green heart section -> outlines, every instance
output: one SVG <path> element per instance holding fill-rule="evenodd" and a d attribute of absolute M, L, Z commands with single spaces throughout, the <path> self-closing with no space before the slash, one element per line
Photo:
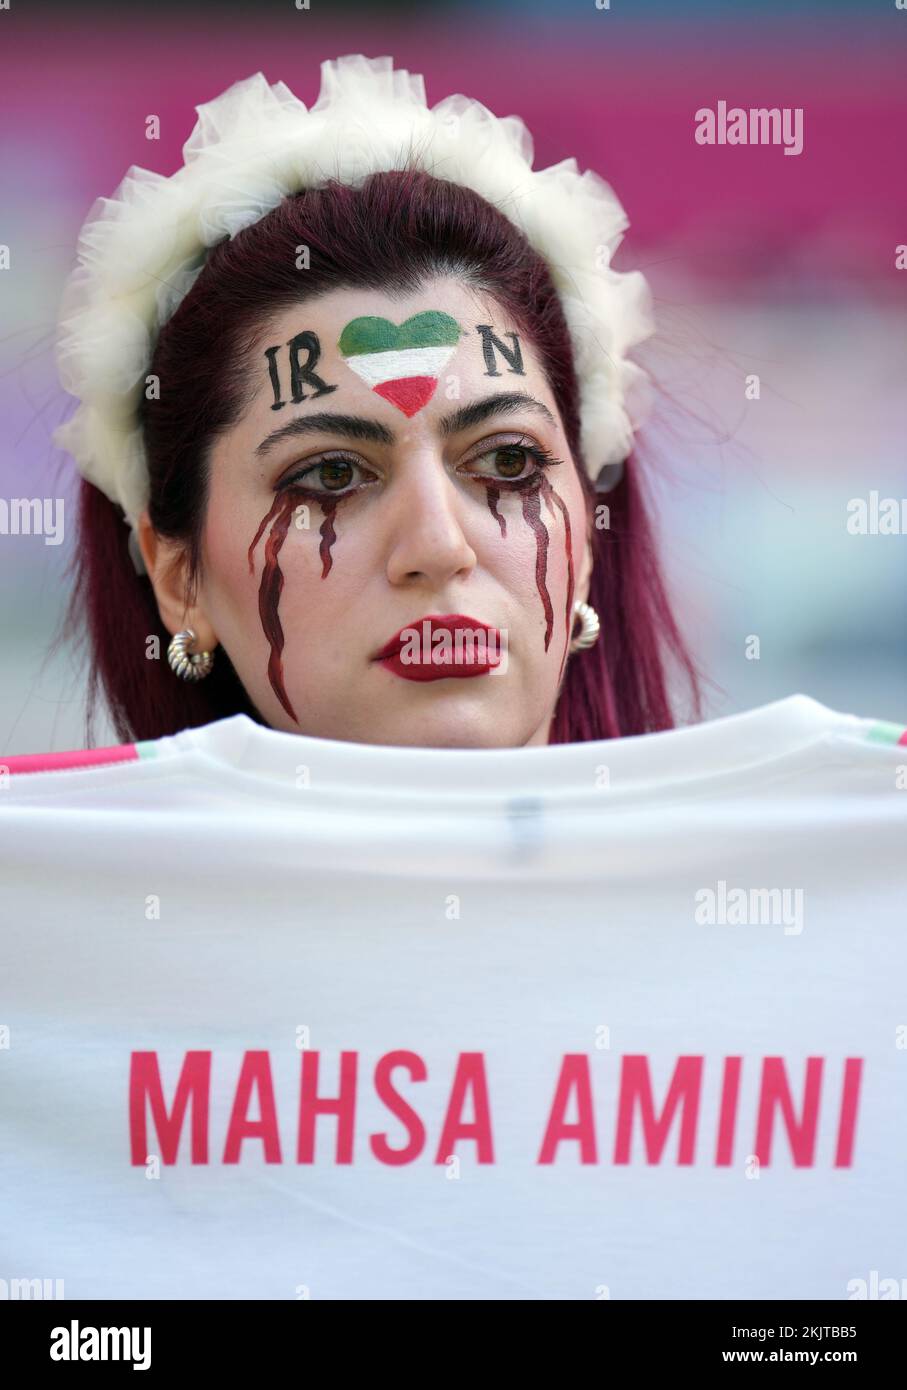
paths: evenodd
<path fill-rule="evenodd" d="M 425 311 L 411 317 L 398 326 L 385 318 L 374 316 L 363 316 L 350 321 L 343 330 L 338 344 L 341 354 L 346 357 L 378 352 L 437 346 L 452 346 L 457 344 L 461 331 L 458 322 L 448 314 L 438 311 Z"/>

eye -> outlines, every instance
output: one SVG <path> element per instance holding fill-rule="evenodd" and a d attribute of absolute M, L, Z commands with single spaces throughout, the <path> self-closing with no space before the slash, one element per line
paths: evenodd
<path fill-rule="evenodd" d="M 469 460 L 470 464 L 490 461 L 490 471 L 481 471 L 471 474 L 475 479 L 486 486 L 490 483 L 499 486 L 521 487 L 538 480 L 546 468 L 562 463 L 543 448 L 527 440 L 508 440 L 486 449 Z"/>
<path fill-rule="evenodd" d="M 314 496 L 350 495 L 366 484 L 361 481 L 358 486 L 353 486 L 357 473 L 374 479 L 375 475 L 366 470 L 356 459 L 345 455 L 338 455 L 317 460 L 282 481 L 276 490 L 281 491 L 291 487 Z"/>

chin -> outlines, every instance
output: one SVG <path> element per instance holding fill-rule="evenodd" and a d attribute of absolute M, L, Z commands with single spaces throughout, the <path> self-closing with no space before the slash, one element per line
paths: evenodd
<path fill-rule="evenodd" d="M 448 709 L 437 713 L 399 719 L 390 719 L 372 726 L 369 731 L 363 731 L 354 737 L 354 741 L 390 746 L 437 748 L 498 748 L 519 746 L 527 741 L 530 734 L 493 718 L 489 711 L 479 712 L 474 710 L 457 713 Z"/>

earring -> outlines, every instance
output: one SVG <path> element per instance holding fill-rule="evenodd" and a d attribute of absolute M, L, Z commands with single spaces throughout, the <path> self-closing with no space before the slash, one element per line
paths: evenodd
<path fill-rule="evenodd" d="M 598 639 L 600 632 L 600 623 L 598 615 L 595 609 L 581 600 L 577 600 L 573 605 L 574 617 L 579 617 L 582 625 L 580 631 L 571 641 L 569 649 L 571 653 L 588 649 L 593 646 Z"/>
<path fill-rule="evenodd" d="M 182 631 L 173 636 L 168 646 L 168 662 L 177 676 L 193 682 L 203 679 L 209 674 L 213 665 L 214 657 L 213 652 L 187 653 L 187 645 L 195 640 L 196 633 L 191 628 Z"/>

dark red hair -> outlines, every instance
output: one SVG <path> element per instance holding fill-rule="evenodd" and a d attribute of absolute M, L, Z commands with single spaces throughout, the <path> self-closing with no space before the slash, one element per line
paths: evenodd
<path fill-rule="evenodd" d="M 537 350 L 557 404 L 590 508 L 607 501 L 609 527 L 593 530 L 594 562 L 588 602 L 598 611 L 603 632 L 595 647 L 570 657 L 552 728 L 551 743 L 561 743 L 636 734 L 673 727 L 668 668 L 673 660 L 689 685 L 696 714 L 700 704 L 697 674 L 672 615 L 656 551 L 637 457 L 628 458 L 621 483 L 603 499 L 595 493 L 580 451 L 578 389 L 568 328 L 545 262 L 504 214 L 471 190 L 414 168 L 371 174 L 358 189 L 334 181 L 287 198 L 263 219 L 212 249 L 194 286 L 159 334 L 149 371 L 160 381 L 159 398 L 142 402 L 141 418 L 150 478 L 149 518 L 158 534 L 183 542 L 188 597 L 200 573 L 210 447 L 217 436 L 239 421 L 248 404 L 249 353 L 267 318 L 337 287 L 363 287 L 407 294 L 438 274 L 450 274 L 499 303 Z M 119 737 L 125 741 L 152 739 L 241 712 L 264 724 L 221 647 L 211 674 L 196 685 L 177 679 L 164 658 L 170 635 L 161 622 L 149 578 L 135 573 L 122 511 L 92 484 L 81 480 L 74 582 L 66 627 L 82 634 L 89 647 L 88 742 L 99 690 L 103 690 Z M 301 247 L 309 248 L 309 269 L 296 269 Z M 150 636 L 158 636 L 159 659 L 149 659 Z"/>

